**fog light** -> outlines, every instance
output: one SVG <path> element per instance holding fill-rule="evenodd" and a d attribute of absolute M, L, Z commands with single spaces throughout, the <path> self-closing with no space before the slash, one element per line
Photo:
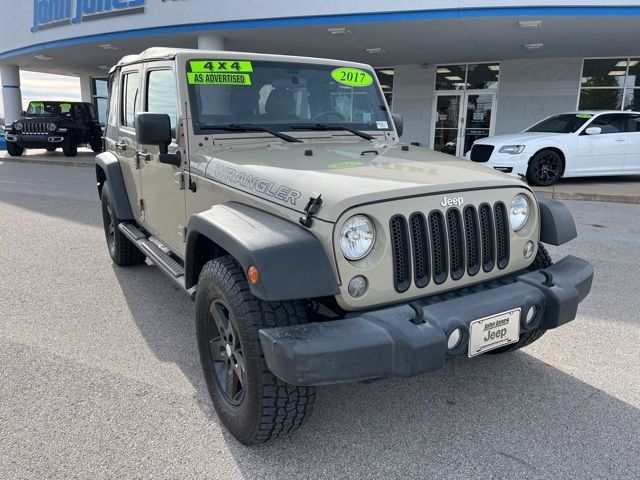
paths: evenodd
<path fill-rule="evenodd" d="M 353 277 L 349 283 L 348 287 L 348 291 L 351 296 L 355 298 L 359 298 L 365 294 L 368 288 L 368 282 L 365 276 L 358 275 L 358 276 Z"/>
<path fill-rule="evenodd" d="M 459 328 L 457 328 L 449 335 L 447 343 L 447 346 L 449 350 L 453 350 L 460 345 L 462 338 L 462 330 Z"/>
<path fill-rule="evenodd" d="M 524 258 L 527 259 L 531 258 L 535 249 L 535 245 L 532 241 L 528 241 L 525 245 L 523 251 Z"/>
<path fill-rule="evenodd" d="M 529 325 L 536 319 L 538 312 L 538 308 L 534 305 L 528 310 L 525 321 L 527 325 Z"/>

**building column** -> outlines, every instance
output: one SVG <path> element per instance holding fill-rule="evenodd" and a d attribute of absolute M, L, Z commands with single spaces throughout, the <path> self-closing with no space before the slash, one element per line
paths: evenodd
<path fill-rule="evenodd" d="M 225 50 L 225 39 L 218 35 L 212 33 L 206 32 L 208 33 L 200 33 L 197 38 L 198 44 L 198 49 L 209 50 Z"/>
<path fill-rule="evenodd" d="M 81 99 L 82 102 L 93 103 L 92 86 L 92 79 L 90 75 L 86 75 L 79 76 L 80 81 Z"/>
<path fill-rule="evenodd" d="M 6 64 L 0 64 L 0 79 L 2 87 L 2 95 L 4 107 L 4 112 L 5 124 L 8 125 L 20 118 L 22 110 L 22 98 L 20 84 L 20 71 L 18 65 Z"/>

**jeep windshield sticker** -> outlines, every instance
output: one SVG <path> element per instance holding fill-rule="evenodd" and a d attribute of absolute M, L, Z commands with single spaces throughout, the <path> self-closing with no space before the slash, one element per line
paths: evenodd
<path fill-rule="evenodd" d="M 44 108 L 44 104 L 41 102 L 31 102 L 30 105 L 30 107 L 35 108 Z"/>
<path fill-rule="evenodd" d="M 365 163 L 357 161 L 344 161 L 346 162 L 341 162 L 333 163 L 329 165 L 328 166 L 329 169 L 342 169 L 355 168 L 360 167 L 365 165 Z"/>
<path fill-rule="evenodd" d="M 191 72 L 198 73 L 249 73 L 253 72 L 253 67 L 251 61 L 227 60 L 203 60 L 199 61 L 190 61 Z"/>
<path fill-rule="evenodd" d="M 69 113 L 71 109 L 72 105 L 68 103 L 61 103 L 60 105 L 61 113 Z"/>
<path fill-rule="evenodd" d="M 358 87 L 365 87 L 371 85 L 373 82 L 373 77 L 368 73 L 362 70 L 355 68 L 338 68 L 333 70 L 331 74 L 333 79 L 339 83 L 347 86 Z"/>
<path fill-rule="evenodd" d="M 299 191 L 284 185 L 279 185 L 272 181 L 249 174 L 221 164 L 216 164 L 212 174 L 214 178 L 230 186 L 236 184 L 248 189 L 253 190 L 264 195 L 269 196 L 283 203 L 288 203 L 295 206 L 298 200 L 302 195 Z"/>
<path fill-rule="evenodd" d="M 249 74 L 221 73 L 200 73 L 188 72 L 187 75 L 188 85 L 226 85 L 247 86 L 251 86 L 251 79 Z"/>
<path fill-rule="evenodd" d="M 577 114 L 576 117 L 582 119 L 588 119 L 592 118 L 593 115 L 589 114 Z"/>

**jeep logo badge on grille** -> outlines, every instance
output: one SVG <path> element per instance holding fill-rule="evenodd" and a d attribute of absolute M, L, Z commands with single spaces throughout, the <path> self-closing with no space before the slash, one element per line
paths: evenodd
<path fill-rule="evenodd" d="M 440 203 L 442 207 L 458 206 L 462 206 L 464 202 L 464 201 L 463 197 L 448 197 L 445 195 Z"/>

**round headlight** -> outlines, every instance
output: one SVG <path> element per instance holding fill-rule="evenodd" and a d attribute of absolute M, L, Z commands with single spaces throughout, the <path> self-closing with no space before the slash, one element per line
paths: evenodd
<path fill-rule="evenodd" d="M 340 238 L 340 247 L 343 254 L 348 260 L 359 260 L 365 257 L 372 249 L 375 241 L 375 229 L 372 221 L 367 217 L 363 215 L 356 215 L 346 220 L 342 228 Z"/>
<path fill-rule="evenodd" d="M 19 122 L 14 124 L 14 128 L 17 130 L 22 130 L 23 128 L 23 124 Z"/>
<path fill-rule="evenodd" d="M 48 131 L 52 132 L 56 130 L 57 127 L 55 123 L 49 123 L 47 126 Z"/>
<path fill-rule="evenodd" d="M 530 206 L 529 201 L 525 195 L 521 194 L 517 194 L 514 198 L 511 205 L 510 212 L 510 222 L 511 226 L 514 231 L 518 231 L 524 227 L 528 219 L 530 210 Z"/>

